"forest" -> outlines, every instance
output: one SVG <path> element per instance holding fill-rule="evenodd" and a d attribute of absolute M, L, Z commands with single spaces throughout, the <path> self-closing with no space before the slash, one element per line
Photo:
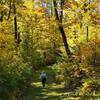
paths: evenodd
<path fill-rule="evenodd" d="M 0 100 L 100 100 L 100 4 L 99 0 L 0 0 Z M 43 89 L 40 77 L 41 72 L 45 72 L 47 76 L 46 79 L 46 85 Z"/>

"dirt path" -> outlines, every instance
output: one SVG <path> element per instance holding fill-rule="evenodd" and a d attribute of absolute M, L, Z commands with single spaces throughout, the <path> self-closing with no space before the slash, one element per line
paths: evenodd
<path fill-rule="evenodd" d="M 31 87 L 30 89 L 25 92 L 27 92 L 25 97 L 24 100 L 78 100 L 76 98 L 71 96 L 72 97 L 68 96 L 73 93 L 68 92 L 65 92 L 63 88 L 63 87 L 62 83 L 61 85 L 58 85 L 54 83 L 54 78 L 53 80 L 54 76 L 53 78 L 54 73 L 53 70 L 49 69 L 51 68 L 45 68 L 47 69 L 43 69 L 47 72 L 47 75 L 48 79 L 47 77 L 46 87 L 44 89 L 42 88 L 41 83 L 39 79 L 39 76 L 41 72 L 41 70 L 36 73 L 35 76 L 35 82 L 34 82 L 30 85 L 32 85 L 32 89 Z"/>
<path fill-rule="evenodd" d="M 41 87 L 41 83 L 40 82 L 36 82 L 32 84 L 34 88 L 32 89 L 31 90 L 29 94 L 28 92 L 28 97 L 24 100 L 78 100 L 79 97 L 73 97 L 75 96 L 71 97 L 73 96 L 69 97 L 71 96 L 69 95 L 73 93 L 69 92 L 65 92 L 62 85 L 58 85 L 54 84 L 50 85 L 47 84 L 45 88 L 43 88 Z"/>
<path fill-rule="evenodd" d="M 41 72 L 40 70 L 40 72 L 38 71 L 35 75 L 35 79 L 33 83 L 31 85 L 32 87 L 27 90 L 26 93 L 24 100 L 100 100 L 98 97 L 98 99 L 92 98 L 88 98 L 80 99 L 80 97 L 75 96 L 74 92 L 73 91 L 71 92 L 66 92 L 63 87 L 63 84 L 58 85 L 54 83 L 53 75 L 54 73 L 50 68 L 46 68 L 45 70 L 47 73 L 48 78 L 47 79 L 46 87 L 44 88 L 42 88 L 41 83 L 39 77 L 39 76 Z"/>

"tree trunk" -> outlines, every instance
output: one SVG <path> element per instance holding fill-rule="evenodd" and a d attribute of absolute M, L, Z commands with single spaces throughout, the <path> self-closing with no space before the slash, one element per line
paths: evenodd
<path fill-rule="evenodd" d="M 88 30 L 88 26 L 87 25 L 86 30 L 87 28 L 86 39 L 88 43 L 88 36 L 89 38 Z"/>
<path fill-rule="evenodd" d="M 14 1 L 13 0 L 13 5 L 14 17 L 14 24 L 15 36 L 15 41 L 17 42 L 18 35 L 17 26 L 17 18 L 16 13 L 16 9 Z"/>
<path fill-rule="evenodd" d="M 4 12 L 2 10 L 0 16 L 0 21 L 3 22 Z"/>
<path fill-rule="evenodd" d="M 10 19 L 11 11 L 11 0 L 9 0 L 9 9 L 7 21 L 8 20 Z"/>
<path fill-rule="evenodd" d="M 58 22 L 58 24 L 59 30 L 62 36 L 63 41 L 67 55 L 68 55 L 68 58 L 72 57 L 71 56 L 71 52 L 69 48 L 68 41 L 67 43 L 67 38 L 62 24 L 63 12 L 63 8 L 64 0 L 61 0 L 60 4 L 61 2 L 61 7 L 60 18 L 57 10 L 57 4 L 56 0 L 53 0 L 54 7 L 56 19 Z"/>
<path fill-rule="evenodd" d="M 17 14 L 16 11 L 16 7 L 14 2 L 13 0 L 13 5 L 14 17 L 14 24 L 15 36 L 15 40 L 18 45 L 21 41 L 20 38 L 20 32 L 18 32 L 17 17 L 16 14 Z"/>

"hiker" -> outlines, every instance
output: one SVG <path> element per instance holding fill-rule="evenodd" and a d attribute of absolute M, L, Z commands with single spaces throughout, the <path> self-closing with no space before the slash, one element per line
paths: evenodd
<path fill-rule="evenodd" d="M 40 76 L 40 77 L 42 84 L 42 85 L 44 89 L 45 85 L 47 77 L 46 73 L 43 71 Z"/>

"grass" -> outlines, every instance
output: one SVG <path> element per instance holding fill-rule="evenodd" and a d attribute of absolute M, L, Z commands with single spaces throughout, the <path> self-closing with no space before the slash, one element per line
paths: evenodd
<path fill-rule="evenodd" d="M 54 78 L 53 74 L 54 76 L 54 72 L 50 67 L 48 68 L 43 69 L 43 71 L 44 69 L 46 73 L 47 71 L 47 75 L 48 79 L 47 77 L 46 87 L 44 88 L 42 88 L 41 83 L 39 77 L 42 70 L 42 69 L 40 70 L 37 72 L 36 73 L 34 77 L 35 77 L 34 81 L 35 82 L 31 83 L 31 87 L 27 89 L 26 93 L 25 94 L 24 100 L 100 100 L 99 98 L 95 99 L 95 98 L 86 97 L 82 99 L 83 98 L 79 99 L 81 98 L 77 96 L 75 96 L 74 92 L 65 92 L 64 87 L 63 89 L 63 84 L 58 85 L 54 83 Z"/>

